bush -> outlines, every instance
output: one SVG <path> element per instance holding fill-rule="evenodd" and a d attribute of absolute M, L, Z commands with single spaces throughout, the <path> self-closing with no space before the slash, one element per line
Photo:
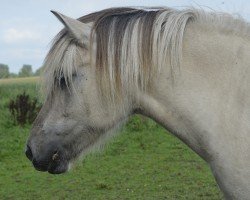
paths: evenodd
<path fill-rule="evenodd" d="M 22 94 L 16 95 L 18 96 L 14 99 L 15 100 L 11 99 L 8 105 L 9 110 L 14 121 L 14 124 L 17 124 L 22 126 L 28 123 L 29 124 L 31 124 L 33 122 L 37 115 L 41 107 L 41 106 L 36 98 L 31 99 L 29 95 L 24 92 Z"/>

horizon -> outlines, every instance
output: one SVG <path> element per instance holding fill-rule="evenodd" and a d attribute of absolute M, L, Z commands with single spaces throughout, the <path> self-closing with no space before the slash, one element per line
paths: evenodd
<path fill-rule="evenodd" d="M 0 51 L 0 63 L 8 65 L 10 73 L 18 73 L 24 64 L 32 65 L 33 73 L 42 66 L 45 57 L 50 47 L 53 37 L 64 27 L 49 10 L 55 10 L 73 18 L 77 18 L 92 12 L 111 7 L 130 6 L 130 7 L 141 6 L 162 6 L 180 9 L 191 6 L 197 8 L 201 8 L 207 10 L 212 10 L 229 13 L 235 15 L 239 15 L 247 21 L 250 21 L 250 2 L 246 0 L 234 0 L 224 1 L 214 0 L 208 2 L 204 0 L 179 0 L 175 1 L 165 0 L 156 0 L 153 2 L 150 0 L 139 1 L 125 0 L 121 2 L 113 0 L 108 0 L 104 2 L 100 0 L 87 1 L 79 0 L 69 1 L 71 0 L 55 0 L 51 1 L 47 0 L 39 0 L 35 1 L 29 0 L 22 1 L 14 0 L 5 1 L 1 4 L 2 10 L 0 22 L 0 46 L 2 47 Z"/>

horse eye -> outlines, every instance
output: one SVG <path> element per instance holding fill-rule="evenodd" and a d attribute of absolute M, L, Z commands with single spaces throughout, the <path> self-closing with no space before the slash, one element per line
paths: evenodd
<path fill-rule="evenodd" d="M 61 90 L 65 89 L 66 86 L 67 88 L 67 78 L 64 77 L 64 75 L 60 75 L 62 76 L 58 77 L 58 82 L 59 86 L 61 89 Z M 77 74 L 75 73 L 72 74 L 72 79 L 76 78 L 77 76 Z"/>
<path fill-rule="evenodd" d="M 64 76 L 63 76 L 59 78 L 59 85 L 62 90 L 66 87 L 66 81 Z"/>

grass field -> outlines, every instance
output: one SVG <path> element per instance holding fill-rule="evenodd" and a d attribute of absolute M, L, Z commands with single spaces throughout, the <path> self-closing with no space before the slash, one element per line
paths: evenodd
<path fill-rule="evenodd" d="M 13 85 L 12 84 L 28 83 L 26 84 L 30 83 L 34 83 L 38 81 L 39 77 L 33 76 L 35 77 L 31 77 L 17 78 L 12 78 L 4 79 L 0 79 L 0 85 L 9 84 Z"/>
<path fill-rule="evenodd" d="M 175 138 L 154 122 L 150 120 L 136 116 L 130 120 L 128 124 L 120 131 L 123 133 L 118 135 L 107 147 L 103 152 L 98 153 L 87 156 L 83 161 L 79 161 L 73 169 L 68 173 L 60 175 L 52 175 L 35 171 L 24 154 L 24 147 L 26 139 L 29 133 L 30 125 L 23 127 L 13 126 L 7 107 L 9 99 L 24 91 L 34 97 L 38 96 L 36 84 L 36 80 L 27 79 L 25 80 L 9 80 L 7 84 L 0 81 L 0 199 L 59 199 L 74 199 L 93 200 L 98 199 L 102 200 L 111 199 L 123 200 L 128 199 L 157 199 L 188 199 L 192 200 L 199 199 L 222 199 L 222 196 L 209 169 L 203 160 L 190 150 L 181 142 Z"/>

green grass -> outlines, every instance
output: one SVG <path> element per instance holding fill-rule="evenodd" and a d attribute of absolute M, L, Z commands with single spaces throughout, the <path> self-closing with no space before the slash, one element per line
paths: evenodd
<path fill-rule="evenodd" d="M 150 120 L 136 116 L 130 120 L 128 124 L 122 129 L 120 134 L 101 152 L 87 156 L 84 160 L 77 163 L 70 172 L 60 175 L 52 175 L 35 171 L 30 162 L 26 158 L 24 154 L 24 148 L 26 139 L 29 133 L 30 125 L 22 128 L 17 126 L 13 126 L 6 106 L 10 98 L 25 90 L 25 91 L 35 98 L 37 95 L 35 83 L 14 83 L 12 84 L 0 84 L 0 195 L 0 199 L 86 199 L 90 200 L 95 199 L 144 199 L 188 199 L 192 200 L 199 199 L 222 199 L 222 196 L 208 167 L 205 162 L 201 159 L 185 145 L 154 122 Z"/>
<path fill-rule="evenodd" d="M 37 82 L 39 79 L 39 77 L 35 76 L 33 76 L 31 77 L 14 78 L 10 78 L 0 79 L 0 85 L 6 84 L 9 85 L 17 84 L 22 83 L 32 83 L 30 84 Z"/>

